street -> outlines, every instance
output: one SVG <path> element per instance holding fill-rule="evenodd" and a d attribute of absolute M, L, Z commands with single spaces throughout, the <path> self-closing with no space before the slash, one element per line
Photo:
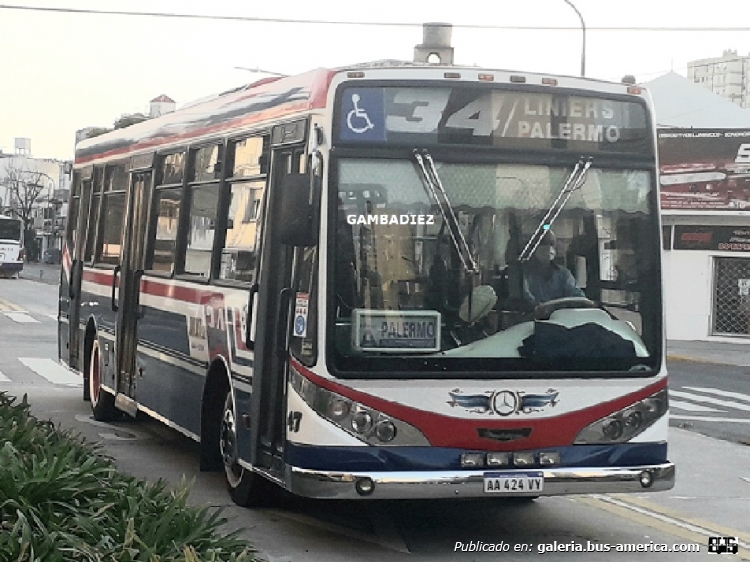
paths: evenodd
<path fill-rule="evenodd" d="M 46 269 L 28 270 L 24 279 L 0 281 L 0 379 L 0 390 L 20 397 L 27 393 L 35 415 L 79 432 L 91 441 L 102 442 L 105 453 L 116 459 L 119 469 L 150 480 L 165 479 L 176 485 L 184 478 L 194 481 L 191 502 L 225 508 L 229 528 L 238 528 L 270 561 L 377 560 L 411 560 L 496 559 L 490 552 L 470 552 L 470 543 L 508 546 L 502 560 L 522 560 L 550 549 L 554 560 L 582 560 L 581 553 L 559 551 L 567 543 L 701 545 L 700 553 L 649 553 L 650 560 L 716 560 L 706 547 L 708 536 L 729 535 L 740 537 L 741 559 L 750 559 L 750 520 L 746 517 L 750 490 L 750 448 L 744 446 L 750 430 L 750 395 L 747 391 L 748 368 L 677 361 L 669 364 L 672 381 L 670 455 L 678 467 L 676 488 L 659 494 L 541 498 L 535 502 L 501 501 L 439 501 L 337 503 L 286 498 L 277 508 L 248 510 L 233 506 L 226 492 L 223 473 L 199 473 L 197 444 L 154 420 L 140 419 L 107 424 L 92 420 L 88 403 L 82 400 L 81 380 L 57 364 L 56 315 L 57 285 L 27 278 L 42 270 L 42 281 L 52 280 Z M 614 552 L 597 552 L 592 560 L 624 560 Z"/>

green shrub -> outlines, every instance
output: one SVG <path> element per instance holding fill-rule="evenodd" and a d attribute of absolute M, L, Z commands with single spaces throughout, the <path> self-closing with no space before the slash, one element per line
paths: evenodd
<path fill-rule="evenodd" d="M 156 562 L 249 562 L 254 560 L 253 549 L 234 532 L 221 536 L 221 528 L 225 521 L 218 510 L 187 506 L 190 485 L 184 482 L 175 490 L 169 490 L 166 482 L 148 483 L 117 472 L 113 460 L 103 455 L 100 447 L 91 444 L 75 433 L 58 429 L 50 422 L 41 422 L 30 415 L 26 397 L 20 402 L 0 391 L 0 562 L 133 562 L 137 561 Z"/>

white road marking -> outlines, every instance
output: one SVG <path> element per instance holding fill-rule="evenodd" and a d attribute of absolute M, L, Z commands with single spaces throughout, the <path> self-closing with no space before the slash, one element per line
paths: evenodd
<path fill-rule="evenodd" d="M 674 390 L 669 391 L 670 396 L 674 396 L 698 402 L 713 404 L 726 407 L 746 411 L 750 411 L 750 405 L 732 401 L 721 400 L 716 398 L 685 392 Z"/>
<path fill-rule="evenodd" d="M 58 315 L 56 314 L 46 314 L 44 315 L 51 319 L 57 321 L 58 319 Z"/>
<path fill-rule="evenodd" d="M 0 371 L 0 383 L 6 383 L 11 382 L 11 380 Z"/>
<path fill-rule="evenodd" d="M 724 417 L 704 416 L 677 415 L 670 414 L 668 418 L 679 420 L 701 421 L 723 423 L 743 423 L 750 424 L 750 419 L 728 418 Z"/>
<path fill-rule="evenodd" d="M 726 413 L 726 411 L 712 408 L 695 404 L 674 400 L 669 400 L 669 405 L 670 409 L 674 408 L 687 411 L 699 412 L 703 412 Z"/>
<path fill-rule="evenodd" d="M 61 365 L 54 360 L 45 358 L 19 358 L 20 362 L 53 384 L 69 386 L 82 386 L 82 378 Z"/>
<path fill-rule="evenodd" d="M 712 394 L 728 398 L 732 398 L 745 401 L 750 402 L 750 395 L 736 392 L 726 391 L 714 388 L 700 387 L 684 387 L 684 388 L 698 392 L 704 392 L 702 393 Z"/>
<path fill-rule="evenodd" d="M 5 316 L 18 323 L 39 323 L 39 321 L 35 319 L 26 312 L 4 312 Z"/>

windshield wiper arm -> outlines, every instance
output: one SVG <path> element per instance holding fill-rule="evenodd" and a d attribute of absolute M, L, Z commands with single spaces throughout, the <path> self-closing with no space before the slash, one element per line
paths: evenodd
<path fill-rule="evenodd" d="M 592 159 L 581 157 L 566 180 L 560 192 L 537 227 L 519 256 L 519 261 L 528 261 L 540 244 L 545 234 L 550 228 L 574 192 L 582 187 L 585 181 L 589 169 L 592 164 Z"/>
<path fill-rule="evenodd" d="M 478 274 L 479 269 L 472 255 L 468 244 L 460 229 L 459 223 L 453 207 L 443 186 L 432 158 L 427 149 L 421 154 L 415 148 L 414 153 L 425 189 L 433 198 L 437 204 L 442 217 L 446 224 L 453 244 L 466 272 Z"/>

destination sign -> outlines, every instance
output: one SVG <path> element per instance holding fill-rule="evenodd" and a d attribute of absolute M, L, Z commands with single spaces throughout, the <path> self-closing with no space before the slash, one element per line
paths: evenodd
<path fill-rule="evenodd" d="M 456 144 L 487 145 L 508 148 L 539 148 L 615 152 L 648 152 L 653 141 L 649 133 L 646 107 L 634 101 L 573 95 L 561 91 L 537 92 L 469 87 L 428 88 L 422 87 L 349 87 L 339 96 L 337 133 L 340 142 L 405 144 L 419 146 L 434 144 Z"/>
<path fill-rule="evenodd" d="M 440 313 L 436 311 L 383 311 L 360 309 L 355 309 L 353 313 L 352 347 L 357 351 L 399 352 L 406 351 L 438 351 L 440 347 Z"/>

